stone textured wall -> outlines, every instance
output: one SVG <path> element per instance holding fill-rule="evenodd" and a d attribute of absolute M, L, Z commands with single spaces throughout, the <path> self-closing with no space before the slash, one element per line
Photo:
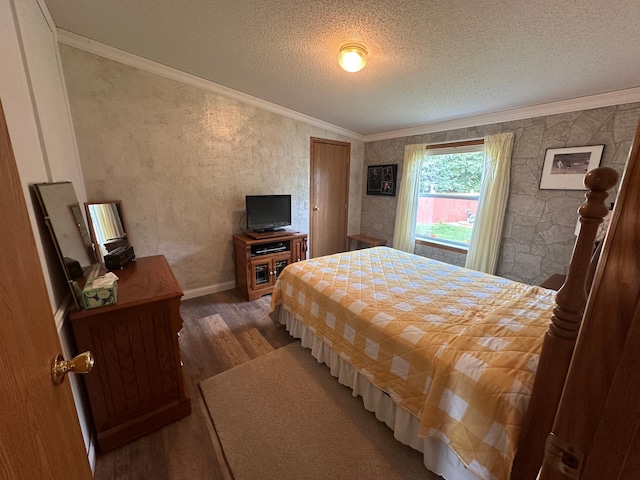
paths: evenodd
<path fill-rule="evenodd" d="M 88 201 L 122 200 L 129 234 L 137 256 L 165 254 L 183 290 L 208 287 L 234 281 L 235 277 L 232 255 L 232 234 L 239 233 L 246 194 L 292 193 L 292 229 L 309 232 L 310 136 L 351 142 L 349 232 L 359 232 L 364 146 L 361 142 L 206 91 L 72 48 L 61 44 L 60 49 Z"/>
<path fill-rule="evenodd" d="M 513 132 L 515 137 L 511 171 L 511 184 L 497 272 L 498 275 L 531 284 L 538 284 L 553 273 L 566 273 L 575 240 L 574 234 L 577 218 L 577 210 L 584 199 L 584 191 L 540 190 L 539 185 L 546 149 L 601 144 L 605 145 L 601 165 L 612 167 L 622 173 L 640 114 L 640 103 L 622 105 L 434 133 L 372 142 L 365 144 L 365 170 L 367 165 L 398 163 L 398 177 L 402 178 L 404 145 L 418 143 L 437 143 L 478 138 L 501 132 Z M 366 196 L 363 191 L 361 233 L 387 239 L 390 246 L 392 241 L 397 197 Z M 464 255 L 420 245 L 416 250 L 418 254 L 460 265 L 464 265 Z"/>

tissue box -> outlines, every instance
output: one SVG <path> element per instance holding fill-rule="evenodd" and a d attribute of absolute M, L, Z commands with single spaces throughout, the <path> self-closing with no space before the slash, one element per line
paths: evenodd
<path fill-rule="evenodd" d="M 85 309 L 90 309 L 103 306 L 115 304 L 117 303 L 117 277 L 112 274 L 108 274 L 101 277 L 97 277 L 88 280 L 82 292 L 82 304 Z"/>

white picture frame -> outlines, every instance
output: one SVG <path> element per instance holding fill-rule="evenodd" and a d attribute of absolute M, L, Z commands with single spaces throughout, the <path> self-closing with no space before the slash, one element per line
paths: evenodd
<path fill-rule="evenodd" d="M 548 149 L 547 148 L 540 182 L 540 189 L 581 190 L 586 190 L 584 183 L 584 178 L 587 172 L 599 166 L 601 161 L 604 145 L 594 145 L 590 146 L 563 148 Z"/>

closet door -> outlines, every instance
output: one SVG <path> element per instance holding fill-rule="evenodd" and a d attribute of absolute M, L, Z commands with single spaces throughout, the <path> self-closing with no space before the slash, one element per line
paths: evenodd
<path fill-rule="evenodd" d="M 349 179 L 350 143 L 334 141 L 316 138 L 311 138 L 310 238 L 310 257 L 316 257 L 345 251 L 347 247 L 348 195 Z"/>

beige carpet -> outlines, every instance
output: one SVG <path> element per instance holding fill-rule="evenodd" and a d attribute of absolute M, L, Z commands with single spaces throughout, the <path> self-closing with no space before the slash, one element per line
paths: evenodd
<path fill-rule="evenodd" d="M 396 441 L 391 430 L 364 409 L 361 398 L 352 396 L 350 389 L 339 384 L 326 366 L 317 362 L 310 353 L 296 342 L 201 382 L 200 386 L 227 459 L 236 480 L 285 479 L 386 479 L 441 479 L 423 467 L 421 454 Z"/>

